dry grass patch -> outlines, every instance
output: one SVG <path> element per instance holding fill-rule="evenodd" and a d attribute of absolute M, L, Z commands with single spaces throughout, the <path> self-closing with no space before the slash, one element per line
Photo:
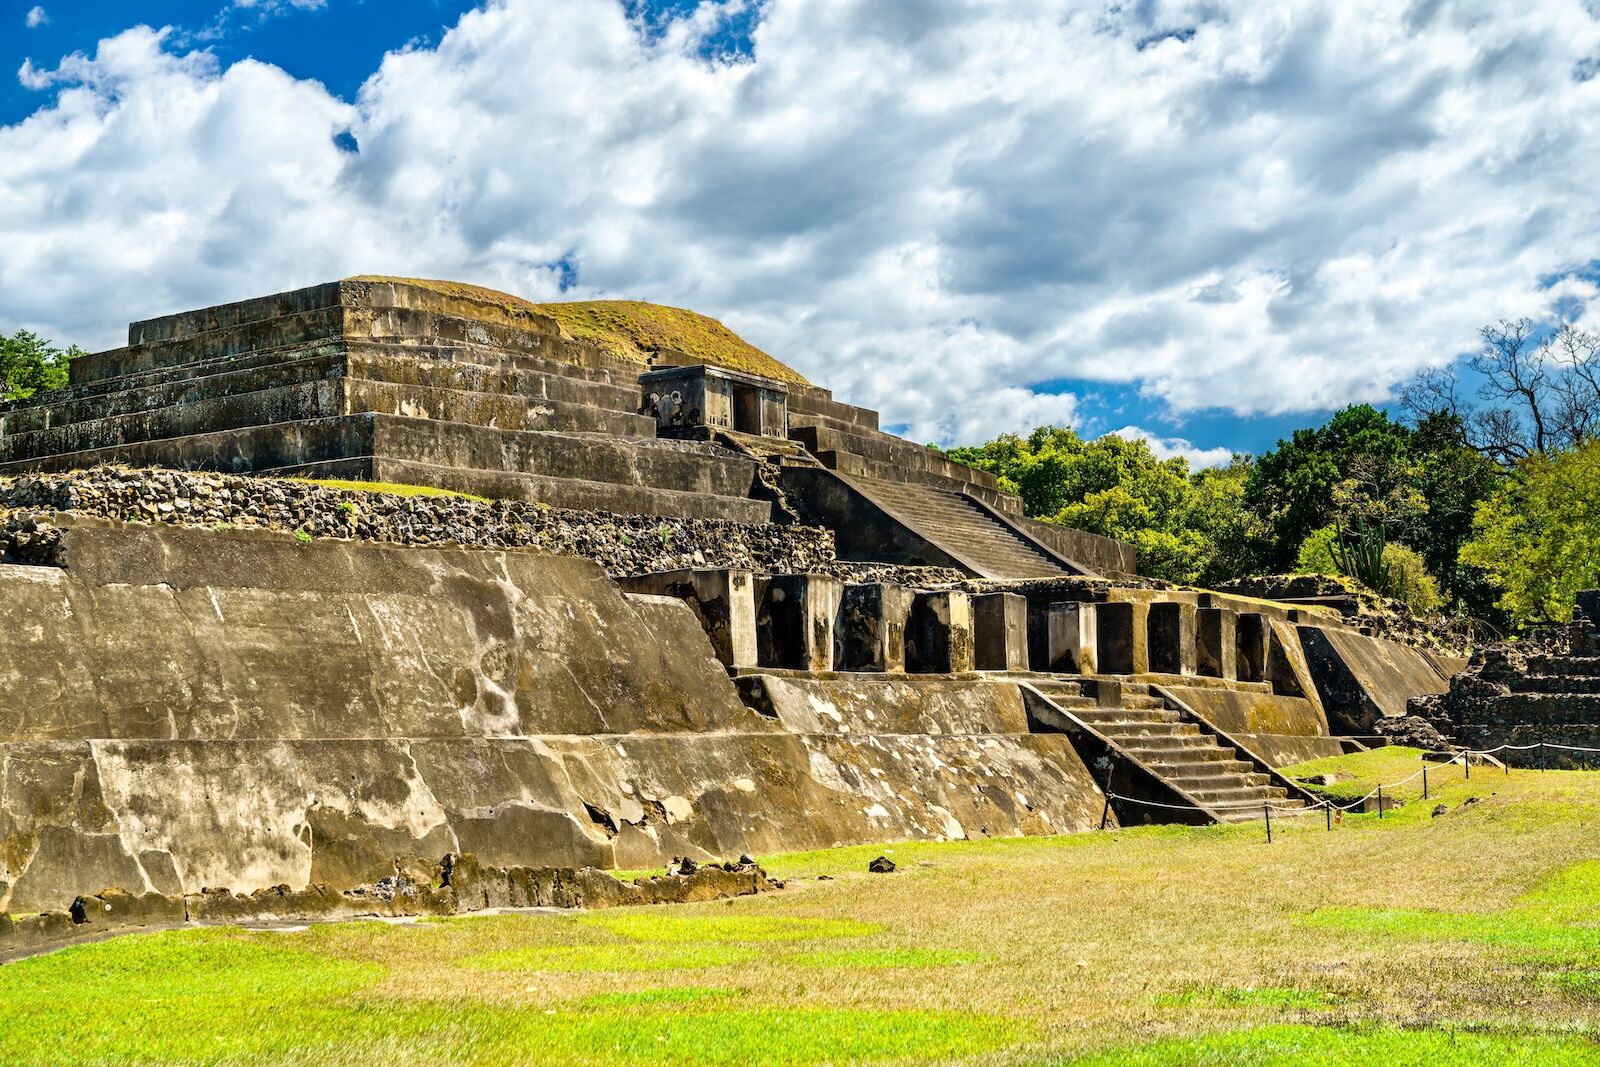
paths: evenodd
<path fill-rule="evenodd" d="M 1330 833 L 1319 816 L 1281 823 L 1270 846 L 1258 827 L 1136 829 L 1061 837 L 848 848 L 765 859 L 769 869 L 792 880 L 787 891 L 721 902 L 575 915 L 515 914 L 395 926 L 372 923 L 323 926 L 292 934 L 197 931 L 123 939 L 67 953 L 0 969 L 8 991 L 33 983 L 39 995 L 0 998 L 0 1062 L 87 1060 L 127 1039 L 150 1061 L 338 1063 L 425 1057 L 432 1062 L 663 1062 L 795 1063 L 943 1059 L 1008 1063 L 1558 1063 L 1600 1061 L 1595 1035 L 1600 949 L 1600 773 L 1516 771 L 1506 776 L 1441 781 L 1436 798 L 1388 814 L 1348 816 Z M 1415 754 L 1394 751 L 1347 757 L 1328 768 L 1357 785 L 1415 768 Z M 236 958 L 243 977 L 217 980 L 218 951 L 290 953 Z M 228 1055 L 207 1059 L 181 1026 L 194 1025 Z M 901 868 L 892 875 L 866 874 L 867 860 L 886 851 Z M 93 1012 L 63 1013 L 62 1004 L 95 1004 Z M 627 967 L 581 965 L 610 955 Z M 156 988 L 151 1004 L 130 991 Z"/>

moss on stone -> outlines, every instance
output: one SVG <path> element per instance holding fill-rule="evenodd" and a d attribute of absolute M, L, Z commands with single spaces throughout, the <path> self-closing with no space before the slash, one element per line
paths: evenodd
<path fill-rule="evenodd" d="M 494 305 L 510 316 L 533 314 L 553 318 L 566 338 L 591 343 L 615 357 L 649 366 L 654 355 L 666 355 L 666 362 L 699 362 L 793 383 L 807 383 L 803 375 L 744 340 L 719 321 L 690 310 L 638 301 L 612 300 L 540 303 L 488 288 L 456 282 L 362 274 L 346 281 L 409 285 L 446 296 Z"/>

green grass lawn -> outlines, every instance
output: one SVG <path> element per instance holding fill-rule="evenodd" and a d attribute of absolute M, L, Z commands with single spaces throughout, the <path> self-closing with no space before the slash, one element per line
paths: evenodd
<path fill-rule="evenodd" d="M 1430 774 L 1430 799 L 1420 799 L 1420 781 L 1395 791 L 1403 805 L 1385 815 L 1349 815 L 1330 833 L 1319 816 L 1278 824 L 1270 846 L 1259 827 L 1149 828 L 1056 837 L 847 848 L 766 858 L 770 870 L 791 882 L 783 893 L 696 905 L 565 914 L 464 917 L 402 925 L 350 923 L 283 932 L 196 929 L 115 938 L 0 967 L 0 1063 L 570 1064 L 936 1062 L 1023 1064 L 1600 1064 L 1600 773 L 1454 770 Z M 1320 762 L 1312 770 L 1337 776 L 1329 791 L 1351 797 L 1417 768 L 1415 752 L 1388 750 Z M 901 866 L 894 875 L 867 875 L 866 861 L 885 851 Z"/>

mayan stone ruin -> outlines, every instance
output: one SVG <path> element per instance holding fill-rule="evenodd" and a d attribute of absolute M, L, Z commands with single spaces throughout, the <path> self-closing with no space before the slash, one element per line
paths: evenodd
<path fill-rule="evenodd" d="M 1464 660 L 1378 635 L 1331 604 L 1176 588 L 1142 578 L 1129 545 L 1030 520 L 993 477 L 881 430 L 876 412 L 848 404 L 748 345 L 720 363 L 661 344 L 620 353 L 517 298 L 455 284 L 362 278 L 132 323 L 127 346 L 73 361 L 70 387 L 0 407 L 0 892 L 1 936 L 42 915 L 65 937 L 88 901 L 128 916 L 363 914 L 463 908 L 469 883 L 477 905 L 681 898 L 697 890 L 606 886 L 584 871 L 716 862 L 731 892 L 764 889 L 762 875 L 733 858 L 851 843 L 1080 832 L 1118 823 L 1243 821 L 1311 799 L 1278 768 L 1350 749 L 1417 698 L 1444 697 Z M 1536 687 L 1500 699 L 1591 705 L 1598 699 L 1592 636 L 1538 669 L 1563 678 L 1560 702 Z M 343 485 L 340 480 L 451 491 L 428 496 Z M 394 885 L 433 886 L 404 900 Z"/>

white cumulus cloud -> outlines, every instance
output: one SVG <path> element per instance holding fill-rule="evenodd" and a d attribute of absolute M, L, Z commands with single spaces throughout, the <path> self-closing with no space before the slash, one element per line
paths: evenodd
<path fill-rule="evenodd" d="M 33 29 L 48 24 L 50 20 L 44 6 L 35 6 L 27 11 L 24 19 L 26 28 Z"/>
<path fill-rule="evenodd" d="M 52 66 L 25 64 L 18 77 L 49 96 L 29 119 L 0 129 L 0 329 L 26 325 L 84 344 L 113 344 L 125 320 L 367 271 L 454 277 L 545 298 L 559 296 L 565 261 L 578 271 L 569 298 L 617 295 L 702 309 L 919 440 L 955 441 L 1083 418 L 1072 382 L 1132 385 L 1173 409 L 1281 413 L 1382 398 L 1413 372 L 1469 348 L 1485 319 L 1587 309 L 1599 256 L 1600 24 L 1584 1 L 1315 0 L 1289 5 L 1199 0 L 1065 7 L 1054 1 L 885 5 L 877 0 L 783 0 L 761 6 L 749 54 L 721 59 L 713 41 L 730 9 L 703 3 L 692 16 L 645 28 L 616 0 L 499 0 L 468 14 L 434 46 L 392 52 L 351 102 L 254 60 L 224 66 L 159 30 L 136 27 Z"/>
<path fill-rule="evenodd" d="M 1200 448 L 1184 438 L 1164 437 L 1132 425 L 1113 431 L 1114 435 L 1131 441 L 1143 439 L 1157 459 L 1165 460 L 1181 456 L 1188 461 L 1191 470 L 1213 467 L 1224 466 L 1232 459 L 1233 451 L 1227 448 Z"/>

